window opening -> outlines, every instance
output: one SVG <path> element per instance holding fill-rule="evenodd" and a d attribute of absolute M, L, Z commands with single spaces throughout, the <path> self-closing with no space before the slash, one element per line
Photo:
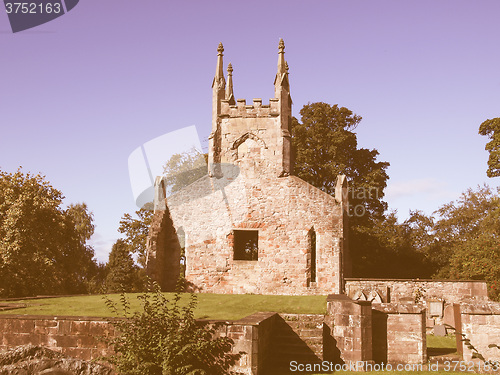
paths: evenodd
<path fill-rule="evenodd" d="M 258 260 L 258 231 L 254 230 L 234 230 L 234 260 L 247 260 L 254 261 Z"/>

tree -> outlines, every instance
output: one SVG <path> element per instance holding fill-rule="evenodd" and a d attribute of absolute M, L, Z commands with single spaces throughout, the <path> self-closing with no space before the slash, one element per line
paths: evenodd
<path fill-rule="evenodd" d="M 457 200 L 444 205 L 435 212 L 441 217 L 435 224 L 435 244 L 439 248 L 440 260 L 443 265 L 435 276 L 443 278 L 487 280 L 489 284 L 491 297 L 497 298 L 500 292 L 498 283 L 500 279 L 500 198 L 497 190 L 496 194 L 486 185 L 475 190 L 469 189 Z"/>
<path fill-rule="evenodd" d="M 131 292 L 140 289 L 139 285 L 138 268 L 135 264 L 126 242 L 122 239 L 118 239 L 113 246 L 109 255 L 109 259 L 106 268 L 107 268 L 106 287 L 107 292 Z"/>
<path fill-rule="evenodd" d="M 340 173 L 347 176 L 350 186 L 349 198 L 352 211 L 358 206 L 358 214 L 352 212 L 353 216 L 367 218 L 381 218 L 388 205 L 382 200 L 388 177 L 386 171 L 389 162 L 377 162 L 378 151 L 374 149 L 370 150 L 362 148 L 357 149 L 357 136 L 353 131 L 361 121 L 361 117 L 354 114 L 346 108 L 319 102 L 305 105 L 300 111 L 301 122 L 294 118 L 292 128 L 292 142 L 295 159 L 294 174 L 329 194 L 333 195 L 335 190 L 336 178 Z"/>
<path fill-rule="evenodd" d="M 197 300 L 195 295 L 191 294 L 189 301 L 183 301 L 181 293 L 177 292 L 169 302 L 156 283 L 149 288 L 150 293 L 145 293 L 138 297 L 142 305 L 142 310 L 134 313 L 130 313 L 130 303 L 123 293 L 121 297 L 122 312 L 117 307 L 110 299 L 106 299 L 106 304 L 116 315 L 126 317 L 123 319 L 110 321 L 120 334 L 116 337 L 108 340 L 116 353 L 106 359 L 114 365 L 120 374 L 127 375 L 157 375 L 166 374 L 189 375 L 221 375 L 232 374 L 230 368 L 242 354 L 230 354 L 233 342 L 228 336 L 217 337 L 216 333 L 220 325 L 196 321 L 194 316 Z"/>
<path fill-rule="evenodd" d="M 197 180 L 207 175 L 207 155 L 199 153 L 194 147 L 190 151 L 172 155 L 166 163 L 164 167 L 164 180 L 170 193 L 178 191 Z M 118 231 L 126 236 L 124 240 L 129 247 L 132 253 L 137 254 L 137 261 L 141 267 L 145 268 L 147 240 L 153 214 L 153 203 L 148 203 L 139 210 L 135 212 L 137 219 L 127 213 L 122 217 Z"/>
<path fill-rule="evenodd" d="M 84 202 L 77 204 L 70 204 L 64 212 L 66 219 L 66 223 L 65 227 L 67 231 L 62 240 L 64 250 L 61 264 L 67 276 L 64 290 L 70 293 L 87 293 L 88 285 L 91 279 L 98 277 L 99 271 L 99 266 L 94 258 L 94 249 L 86 243 L 94 233 L 93 214 L 88 211 L 88 207 Z"/>
<path fill-rule="evenodd" d="M 164 180 L 166 185 L 169 189 L 170 194 L 176 192 L 208 174 L 207 163 L 208 158 L 206 154 L 202 154 L 194 148 L 188 151 L 172 155 L 166 163 L 164 167 Z"/>
<path fill-rule="evenodd" d="M 500 118 L 493 118 L 485 121 L 480 125 L 479 130 L 479 134 L 486 136 L 491 140 L 486 144 L 485 148 L 489 153 L 488 167 L 487 172 L 487 177 L 495 177 L 500 176 Z"/>
<path fill-rule="evenodd" d="M 71 205 L 66 209 L 62 208 L 63 195 L 40 175 L 24 174 L 20 169 L 15 173 L 0 172 L 0 294 L 7 297 L 43 294 L 82 293 L 86 291 L 86 283 L 92 275 L 96 264 L 93 258 L 94 252 L 86 243 L 93 232 L 92 214 L 88 212 L 85 204 Z"/>
<path fill-rule="evenodd" d="M 132 253 L 137 254 L 137 261 L 141 267 L 144 267 L 146 262 L 147 238 L 153 214 L 152 203 L 146 205 L 137 211 L 135 213 L 138 219 L 134 218 L 129 214 L 127 213 L 122 217 L 118 231 L 126 236 L 124 240 L 129 247 L 129 249 Z"/>
<path fill-rule="evenodd" d="M 349 226 L 349 237 L 353 268 L 353 275 L 371 276 L 365 272 L 372 272 L 374 265 L 379 263 L 381 251 L 374 251 L 373 244 L 379 245 L 373 230 L 376 223 L 384 220 L 384 215 L 387 205 L 383 200 L 384 192 L 388 178 L 386 170 L 390 163 L 384 162 L 377 162 L 378 150 L 358 148 L 356 135 L 353 131 L 361 121 L 361 117 L 354 114 L 347 108 L 320 102 L 305 105 L 300 111 L 301 122 L 294 118 L 292 122 L 292 145 L 295 158 L 294 173 L 299 177 L 326 192 L 333 195 L 335 189 L 336 179 L 339 174 L 345 174 L 349 181 L 349 207 L 350 211 Z"/>

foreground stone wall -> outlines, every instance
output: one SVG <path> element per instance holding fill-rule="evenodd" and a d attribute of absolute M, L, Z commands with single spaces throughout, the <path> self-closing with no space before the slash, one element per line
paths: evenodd
<path fill-rule="evenodd" d="M 486 360 L 500 360 L 500 350 L 495 347 L 491 348 L 487 347 L 491 344 L 500 345 L 500 303 L 494 303 L 490 302 L 488 303 L 462 304 L 461 308 L 462 332 L 469 341 L 476 348 L 478 352 L 484 356 Z M 462 345 L 464 360 L 469 361 L 472 359 L 472 351 L 466 345 Z"/>
<path fill-rule="evenodd" d="M 398 303 L 408 299 L 413 299 L 417 289 L 423 290 L 423 300 L 430 299 L 441 299 L 447 303 L 459 303 L 472 298 L 479 300 L 488 300 L 486 281 L 458 281 L 423 279 L 379 279 L 345 278 L 345 284 L 346 294 L 353 299 L 360 291 L 369 299 L 370 294 L 375 290 L 381 298 L 383 303 Z"/>
<path fill-rule="evenodd" d="M 95 317 L 65 317 L 43 316 L 9 315 L 0 315 L 0 350 L 5 350 L 29 344 L 48 348 L 61 353 L 65 356 L 85 360 L 97 359 L 113 352 L 100 338 L 104 337 L 112 337 L 115 333 L 115 329 L 109 321 L 103 318 Z M 237 321 L 225 322 L 218 332 L 219 335 L 227 336 L 234 341 L 233 354 L 243 352 L 242 356 L 232 369 L 246 375 L 253 375 L 261 373 L 269 356 L 274 324 L 279 317 L 275 312 L 263 313 L 254 314 Z"/>
<path fill-rule="evenodd" d="M 289 369 L 291 361 L 298 363 L 319 363 L 324 360 L 333 363 L 354 364 L 360 370 L 359 362 L 370 364 L 374 361 L 388 363 L 422 363 L 426 362 L 425 323 L 425 309 L 407 304 L 373 304 L 369 301 L 354 301 L 344 295 L 329 295 L 327 301 L 327 315 L 287 314 L 280 315 L 273 312 L 260 312 L 236 321 L 224 321 L 217 334 L 231 338 L 234 342 L 233 353 L 243 353 L 232 370 L 248 375 L 271 373 L 275 370 Z M 87 360 L 94 359 L 111 352 L 100 338 L 116 334 L 113 325 L 104 318 L 3 315 L 0 319 L 0 349 L 7 349 L 28 344 L 44 346 L 70 357 Z M 486 320 L 470 312 L 468 331 L 473 339 L 480 343 L 485 332 L 479 326 Z M 498 335 L 500 339 L 500 307 L 499 314 L 490 319 L 492 324 L 498 324 Z"/>
<path fill-rule="evenodd" d="M 427 360 L 425 313 L 425 308 L 420 306 L 407 304 L 372 304 L 373 312 L 373 359 L 378 363 L 403 364 L 414 364 L 425 363 Z"/>
<path fill-rule="evenodd" d="M 354 301 L 344 295 L 329 295 L 327 299 L 327 315 L 326 319 L 329 327 L 333 327 L 333 336 L 342 361 L 347 364 L 354 363 L 361 361 L 371 363 L 372 359 L 372 315 L 371 302 L 365 301 Z"/>
<path fill-rule="evenodd" d="M 102 318 L 94 317 L 58 317 L 36 316 L 0 315 L 0 349 L 8 349 L 27 344 L 43 346 L 59 352 L 65 355 L 85 360 L 95 359 L 110 352 L 106 344 L 102 342 L 100 338 L 114 335 L 115 329 L 108 321 Z"/>

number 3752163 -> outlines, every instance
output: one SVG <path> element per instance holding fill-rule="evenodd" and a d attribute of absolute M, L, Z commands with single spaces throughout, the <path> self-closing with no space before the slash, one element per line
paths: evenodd
<path fill-rule="evenodd" d="M 7 13 L 10 14 L 12 13 L 17 14 L 39 14 L 44 13 L 48 14 L 55 13 L 57 14 L 62 12 L 61 3 L 49 3 L 51 2 L 43 3 L 35 3 L 13 2 L 5 3 Z"/>

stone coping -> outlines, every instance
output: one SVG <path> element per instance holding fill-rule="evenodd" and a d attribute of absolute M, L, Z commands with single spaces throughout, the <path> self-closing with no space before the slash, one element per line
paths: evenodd
<path fill-rule="evenodd" d="M 23 300 L 27 300 L 46 299 L 53 298 L 72 297 L 89 296 L 96 295 L 98 296 L 105 295 L 107 294 L 72 294 L 70 295 L 44 295 L 34 296 L 18 297 L 4 298 L 0 298 L 0 302 L 18 301 Z"/>
<path fill-rule="evenodd" d="M 102 322 L 120 320 L 125 319 L 122 317 L 105 317 L 99 316 L 101 317 L 89 316 L 66 316 L 60 315 L 62 316 L 46 315 L 33 315 L 11 314 L 0 314 L 0 319 L 10 319 L 33 320 L 62 320 L 85 321 L 104 321 Z"/>
<path fill-rule="evenodd" d="M 491 302 L 483 303 L 469 303 L 461 304 L 460 309 L 461 314 L 474 315 L 500 315 L 500 303 Z"/>
<path fill-rule="evenodd" d="M 329 294 L 327 297 L 327 302 L 340 301 L 344 301 L 354 303 L 363 306 L 368 306 L 372 304 L 372 302 L 370 301 L 352 300 L 351 298 L 344 294 Z"/>
<path fill-rule="evenodd" d="M 0 314 L 0 319 L 40 320 L 62 320 L 85 321 L 101 321 L 105 322 L 110 321 L 115 321 L 124 319 L 124 317 L 112 317 L 80 316 L 65 316 L 43 315 L 33 315 L 11 314 Z M 197 321 L 211 323 L 223 323 L 229 325 L 258 325 L 263 321 L 280 314 L 276 312 L 258 312 L 237 320 L 225 320 L 203 319 L 196 319 Z"/>
<path fill-rule="evenodd" d="M 486 283 L 486 280 L 465 280 L 443 279 L 418 279 L 420 278 L 412 279 L 400 279 L 380 278 L 344 278 L 344 281 L 382 281 L 386 282 L 390 281 L 401 282 L 451 282 L 458 283 L 456 282 L 463 283 Z"/>
<path fill-rule="evenodd" d="M 390 314 L 420 314 L 424 312 L 426 308 L 420 305 L 411 304 L 389 303 L 372 303 L 372 309 L 382 312 Z"/>

